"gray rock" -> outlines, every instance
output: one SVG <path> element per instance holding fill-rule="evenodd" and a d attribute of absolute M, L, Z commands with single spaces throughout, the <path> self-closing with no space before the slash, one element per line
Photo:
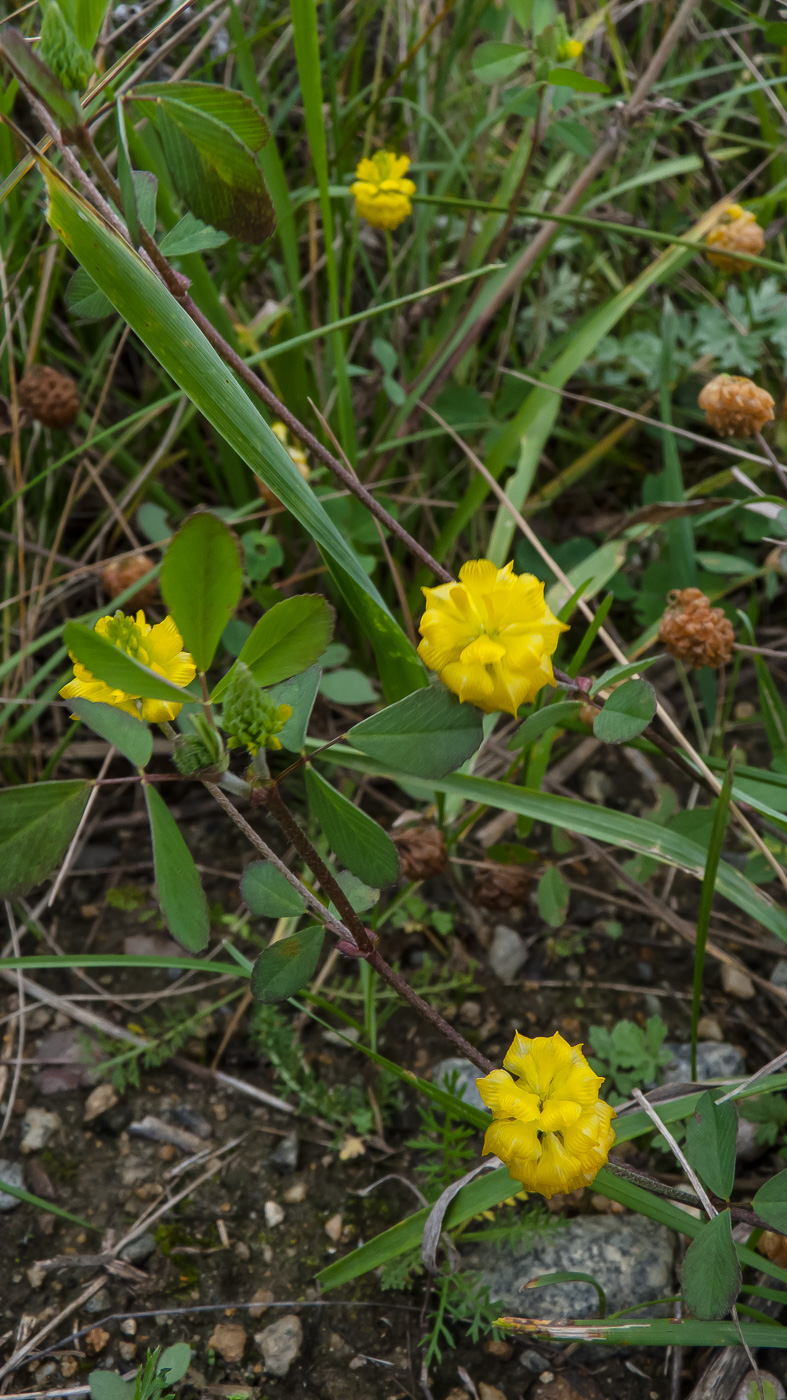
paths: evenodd
<path fill-rule="evenodd" d="M 17 1189 L 24 1189 L 24 1181 L 22 1165 L 0 1157 L 0 1180 Z M 0 1189 L 0 1212 L 9 1212 L 17 1207 L 20 1203 L 19 1199 Z"/>
<path fill-rule="evenodd" d="M 704 1041 L 697 1044 L 697 1072 L 699 1081 L 715 1079 L 726 1079 L 742 1076 L 745 1072 L 745 1062 L 741 1051 L 735 1046 L 729 1043 L 710 1041 Z M 674 1083 L 691 1081 L 690 1045 L 666 1042 L 664 1048 L 673 1053 L 673 1060 L 663 1070 L 663 1082 Z"/>
<path fill-rule="evenodd" d="M 296 1314 L 287 1314 L 255 1335 L 255 1341 L 262 1354 L 265 1369 L 269 1374 L 279 1377 L 284 1377 L 301 1350 L 303 1339 L 301 1322 Z"/>
<path fill-rule="evenodd" d="M 504 924 L 497 924 L 488 952 L 489 963 L 496 976 L 503 982 L 511 982 L 527 958 L 527 948 L 524 940 L 515 930 Z"/>
<path fill-rule="evenodd" d="M 777 963 L 771 975 L 770 980 L 773 985 L 783 990 L 787 990 L 787 959 L 780 959 Z"/>
<path fill-rule="evenodd" d="M 762 1384 L 762 1390 L 767 1400 L 785 1400 L 785 1390 L 781 1381 L 772 1372 L 759 1369 L 759 1379 Z M 735 1393 L 734 1400 L 760 1400 L 761 1392 L 757 1377 L 753 1371 L 749 1371 L 744 1377 Z"/>
<path fill-rule="evenodd" d="M 107 1288 L 101 1287 L 96 1293 L 92 1295 L 84 1305 L 84 1310 L 86 1314 L 94 1315 L 106 1312 L 110 1307 L 111 1301 L 109 1292 Z"/>
<path fill-rule="evenodd" d="M 433 1073 L 433 1083 L 448 1091 L 451 1077 L 456 1076 L 453 1093 L 474 1107 L 487 1111 L 476 1085 L 476 1079 L 480 1076 L 478 1068 L 466 1059 L 458 1057 L 449 1057 L 439 1062 L 435 1067 Z"/>
<path fill-rule="evenodd" d="M 755 1161 L 768 1150 L 768 1145 L 757 1142 L 758 1125 L 739 1115 L 736 1136 L 736 1152 L 737 1160 L 741 1163 L 750 1163 Z"/>
<path fill-rule="evenodd" d="M 550 1362 L 545 1356 L 534 1349 L 528 1348 L 520 1355 L 520 1364 L 528 1371 L 536 1375 L 540 1375 L 544 1372 L 550 1370 Z"/>
<path fill-rule="evenodd" d="M 724 991 L 729 995 L 739 1000 L 752 1000 L 756 994 L 753 981 L 745 969 L 724 963 L 721 970 L 721 978 Z"/>
<path fill-rule="evenodd" d="M 206 1141 L 211 1138 L 213 1129 L 204 1117 L 195 1111 L 183 1105 L 178 1105 L 169 1109 L 166 1116 L 169 1120 L 178 1124 L 184 1129 L 201 1140 Z"/>
<path fill-rule="evenodd" d="M 26 1154 L 42 1150 L 62 1125 L 59 1115 L 53 1111 L 41 1108 L 33 1107 L 26 1111 L 22 1120 L 22 1128 L 21 1151 Z"/>
<path fill-rule="evenodd" d="M 131 1240 L 125 1248 L 121 1251 L 120 1258 L 131 1264 L 138 1264 L 143 1262 L 151 1256 L 155 1250 L 156 1244 L 153 1234 L 144 1232 Z"/>
<path fill-rule="evenodd" d="M 294 1131 L 282 1138 L 275 1150 L 271 1153 L 270 1160 L 271 1164 L 276 1167 L 279 1172 L 284 1175 L 293 1173 L 297 1169 L 299 1149 L 299 1139 Z"/>
<path fill-rule="evenodd" d="M 674 1236 L 669 1229 L 637 1215 L 615 1216 L 577 1216 L 564 1225 L 544 1231 L 527 1244 L 512 1248 L 482 1245 L 464 1256 L 465 1266 L 477 1269 L 492 1298 L 506 1315 L 559 1319 L 597 1317 L 599 1297 L 592 1285 L 583 1283 L 563 1284 L 523 1291 L 524 1285 L 537 1276 L 556 1271 L 581 1271 L 593 1276 L 606 1294 L 608 1313 L 650 1301 L 672 1292 Z M 637 1317 L 653 1315 L 653 1309 L 642 1309 Z"/>

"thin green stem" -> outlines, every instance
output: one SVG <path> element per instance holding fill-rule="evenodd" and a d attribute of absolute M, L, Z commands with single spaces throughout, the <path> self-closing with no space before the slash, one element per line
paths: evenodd
<path fill-rule="evenodd" d="M 693 1081 L 697 1081 L 697 1040 L 705 957 L 715 885 L 728 818 L 737 750 L 733 749 L 728 765 L 727 773 L 716 804 L 711 835 L 702 883 L 696 935 L 691 1023 L 691 1076 Z"/>
<path fill-rule="evenodd" d="M 676 669 L 687 703 L 697 735 L 698 743 L 701 752 L 706 750 L 706 735 L 695 697 L 685 667 L 679 658 L 675 658 Z"/>

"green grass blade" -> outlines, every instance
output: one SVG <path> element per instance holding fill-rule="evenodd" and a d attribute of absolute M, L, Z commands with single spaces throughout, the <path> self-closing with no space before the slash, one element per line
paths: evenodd
<path fill-rule="evenodd" d="M 665 864 L 674 866 L 699 880 L 704 876 L 706 857 L 704 849 L 678 833 L 648 820 L 608 809 L 574 798 L 563 797 L 476 776 L 456 774 L 440 779 L 426 780 L 413 775 L 397 774 L 396 770 L 343 746 L 335 745 L 325 759 L 355 770 L 401 780 L 407 792 L 433 799 L 434 792 L 510 812 L 640 854 L 649 855 Z M 722 860 L 719 865 L 717 891 L 787 943 L 787 914 L 764 892 L 756 887 L 733 867 Z"/>
<path fill-rule="evenodd" d="M 174 299 L 144 262 L 61 177 L 52 166 L 42 162 L 48 197 L 47 216 L 52 227 L 95 280 L 133 330 L 205 417 L 295 516 L 325 554 L 350 607 L 355 611 L 380 655 L 390 654 L 399 681 L 412 689 L 426 681 L 422 665 L 355 554 L 303 478 L 257 408 L 182 307 Z"/>
<path fill-rule="evenodd" d="M 507 1319 L 496 1321 L 495 1326 L 504 1327 L 507 1331 L 526 1334 L 530 1337 L 576 1343 L 589 1342 L 634 1346 L 680 1346 L 713 1347 L 740 1346 L 740 1332 L 732 1319 L 713 1322 L 696 1320 L 652 1319 L 611 1321 L 595 1320 L 579 1323 L 570 1322 L 562 1323 L 536 1319 L 528 1320 Z M 750 1347 L 787 1348 L 787 1328 L 778 1323 L 741 1322 L 740 1330 Z"/>
<path fill-rule="evenodd" d="M 290 9 L 293 26 L 296 56 L 307 131 L 318 186 L 323 228 L 324 251 L 328 278 L 330 314 L 332 322 L 339 319 L 338 277 L 333 243 L 334 227 L 329 185 L 326 132 L 323 110 L 323 92 L 316 4 L 314 0 L 291 0 Z M 353 462 L 356 458 L 357 450 L 349 380 L 347 373 L 343 337 L 339 330 L 332 337 L 338 402 L 339 424 L 343 448 Z"/>
<path fill-rule="evenodd" d="M 38 969 L 55 970 L 61 968 L 133 968 L 194 970 L 202 972 L 210 971 L 225 975 L 248 977 L 248 973 L 240 964 L 177 956 L 116 954 L 84 954 L 53 955 L 42 954 L 0 958 L 0 971 L 18 969 L 30 971 Z"/>
<path fill-rule="evenodd" d="M 541 376 L 545 384 L 560 389 L 592 354 L 599 343 L 650 288 L 678 272 L 693 255 L 690 248 L 679 245 L 660 255 L 633 281 L 578 325 L 567 347 L 547 372 Z M 494 477 L 499 478 L 512 456 L 527 442 L 529 452 L 540 454 L 552 430 L 560 408 L 560 395 L 540 387 L 530 392 L 487 456 L 486 465 Z M 442 532 L 434 551 L 436 558 L 442 558 L 480 507 L 490 488 L 481 477 L 474 479 L 451 519 Z M 502 504 L 497 513 L 490 542 L 489 557 L 500 565 L 507 559 L 516 526 Z M 698 241 L 704 234 L 707 217 L 692 230 Z M 525 500 L 515 494 L 510 497 L 515 507 L 521 508 Z"/>
<path fill-rule="evenodd" d="M 691 1023 L 691 1076 L 694 1081 L 698 1080 L 697 1061 L 697 1042 L 705 956 L 713 900 L 724 837 L 728 820 L 736 753 L 733 749 L 723 785 L 715 805 L 713 823 L 701 893 L 697 924 L 693 978 L 693 989 Z"/>
<path fill-rule="evenodd" d="M 0 1192 L 12 1197 L 35 1208 L 77 1225 L 84 1229 L 103 1234 L 103 1229 L 95 1224 L 60 1207 L 22 1188 L 15 1187 L 0 1178 Z"/>
<path fill-rule="evenodd" d="M 429 1210 L 424 1208 L 379 1235 L 347 1256 L 327 1266 L 317 1277 L 323 1291 L 340 1286 L 388 1261 L 419 1246 Z M 609 1168 L 602 1168 L 592 1184 L 594 1190 L 692 1239 L 703 1229 L 703 1221 L 684 1212 L 674 1203 L 614 1174 Z M 445 1229 L 456 1228 L 475 1216 L 500 1204 L 511 1196 L 517 1187 L 504 1165 L 461 1188 L 450 1204 L 445 1220 Z M 782 1282 L 787 1282 L 787 1271 L 742 1245 L 736 1245 L 741 1265 L 752 1266 Z M 617 1142 L 623 1142 L 652 1129 L 652 1124 L 645 1113 L 630 1114 L 617 1125 Z M 700 1097 L 699 1093 L 660 1106 L 661 1119 L 666 1123 L 678 1121 L 691 1115 Z M 750 1092 L 761 1090 L 761 1083 Z"/>

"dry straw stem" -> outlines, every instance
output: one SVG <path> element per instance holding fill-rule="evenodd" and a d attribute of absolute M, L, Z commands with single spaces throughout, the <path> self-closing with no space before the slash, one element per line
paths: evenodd
<path fill-rule="evenodd" d="M 215 350 L 238 377 L 287 427 L 317 459 L 327 466 L 332 473 L 392 535 L 396 537 L 442 582 L 451 581 L 451 575 L 431 555 L 384 507 L 347 467 L 332 454 L 286 406 L 219 333 L 189 295 L 187 280 L 174 270 L 145 229 L 140 227 L 141 255 L 170 293 L 183 307 Z M 95 185 L 63 142 L 46 109 L 28 91 L 27 96 L 42 124 L 55 141 L 72 173 L 83 187 L 92 203 L 117 232 L 133 247 L 126 227 L 107 203 Z M 122 208 L 123 203 L 121 191 L 110 171 L 98 153 L 87 130 L 82 130 L 80 148 L 96 176 L 116 206 Z M 25 135 L 13 128 L 23 141 Z"/>
<path fill-rule="evenodd" d="M 644 1110 L 668 1144 L 680 1166 L 687 1176 L 710 1220 L 719 1213 L 712 1203 L 700 1180 L 675 1139 L 645 1096 L 638 1088 L 633 1088 L 632 1096 L 640 1107 Z"/>
<path fill-rule="evenodd" d="M 306 833 L 289 811 L 275 785 L 271 785 L 266 794 L 267 807 L 276 818 L 285 835 L 309 866 L 326 894 L 345 919 L 344 923 L 334 919 L 330 921 L 330 930 L 358 948 L 360 954 L 391 988 L 464 1056 L 486 1073 L 496 1066 L 473 1046 L 411 987 L 409 983 L 388 964 L 372 941 L 366 926 L 350 904 L 345 893 L 312 845 Z M 324 924 L 328 911 L 275 854 L 218 787 L 206 782 L 205 787 L 252 844 L 286 879 Z"/>
<path fill-rule="evenodd" d="M 455 430 L 430 406 L 421 400 L 421 405 L 442 427 L 462 449 L 478 472 L 483 476 L 494 493 L 530 543 L 572 596 L 574 590 L 572 584 L 518 509 L 511 502 L 503 489 L 474 452 Z M 656 713 L 671 737 L 690 758 L 714 793 L 719 795 L 722 785 L 659 700 Z M 739 824 L 766 859 L 777 875 L 783 887 L 787 890 L 787 873 L 756 830 L 735 803 L 731 801 L 730 809 Z M 603 625 L 597 633 L 612 656 L 621 664 L 628 664 L 629 659 Z M 594 614 L 584 598 L 580 598 L 577 604 L 588 622 L 593 622 Z"/>
<path fill-rule="evenodd" d="M 134 1225 L 119 1241 L 103 1252 L 115 1259 L 127 1245 L 151 1224 L 208 1181 L 215 1177 L 217 1158 L 224 1149 L 220 1149 L 212 1157 L 208 1169 L 176 1195 L 167 1199 L 160 1205 L 143 1213 Z M 103 1272 L 88 1285 L 79 1296 L 64 1308 L 42 1328 L 32 1336 L 14 1353 L 0 1370 L 0 1380 L 17 1369 L 27 1355 L 36 1349 L 40 1341 L 58 1327 L 61 1322 L 80 1309 L 106 1281 Z"/>
<path fill-rule="evenodd" d="M 659 77 L 669 57 L 687 27 L 699 0 L 684 0 L 675 17 L 628 101 L 616 113 L 595 153 L 556 208 L 555 213 L 565 215 L 571 212 L 617 150 L 627 125 L 636 119 L 651 89 Z M 476 318 L 429 386 L 429 395 L 433 398 L 447 378 L 504 305 L 509 302 L 524 278 L 558 232 L 560 225 L 550 222 L 547 215 L 539 231 L 523 251 L 497 289 L 494 295 Z M 719 215 L 730 200 L 725 197 L 697 226 L 699 239 L 717 222 Z"/>
<path fill-rule="evenodd" d="M 745 459 L 761 465 L 779 465 L 763 439 L 761 443 L 766 455 L 759 455 L 716 439 L 709 439 L 702 435 L 650 417 L 646 415 L 591 396 L 575 393 L 536 378 L 522 371 L 504 367 L 502 372 L 510 376 L 524 381 L 536 387 L 574 401 L 587 404 L 644 424 L 657 430 L 695 442 L 714 451 L 726 453 L 738 459 Z M 761 440 L 761 434 L 756 437 Z"/>
<path fill-rule="evenodd" d="M 90 103 L 126 69 L 180 15 L 191 7 L 193 0 L 181 0 L 180 4 L 129 50 L 100 78 L 90 91 L 87 99 Z M 54 132 L 48 128 L 48 134 L 32 149 L 27 157 L 23 158 L 0 186 L 0 202 L 4 199 L 33 167 L 38 154 L 45 154 L 53 144 L 58 144 Z M 214 1 L 185 24 L 171 40 L 155 53 L 149 66 L 154 67 L 168 50 L 181 41 L 185 34 L 203 21 L 207 13 L 217 7 L 221 0 Z M 135 71 L 131 78 L 118 88 L 118 92 L 124 91 L 131 82 L 138 82 L 144 71 L 142 68 Z M 22 11 L 17 10 L 13 15 L 6 16 L 0 23 L 17 18 Z"/>
<path fill-rule="evenodd" d="M 664 899 L 654 895 L 648 887 L 634 880 L 607 849 L 586 836 L 580 834 L 579 839 L 584 849 L 610 867 L 621 885 L 629 889 L 639 905 L 647 909 L 657 921 L 672 929 L 692 947 L 696 946 L 696 924 L 680 916 Z M 778 1008 L 781 1015 L 787 1010 L 787 990 L 780 988 L 744 964 L 741 959 L 729 953 L 709 938 L 706 944 L 707 955 L 727 966 L 746 973 L 751 979 Z M 571 792 L 558 784 L 550 784 L 555 790 L 565 796 L 573 796 Z M 690 994 L 671 992 L 676 996 L 685 996 L 690 1000 Z M 787 1063 L 787 1051 L 784 1058 Z"/>
<path fill-rule="evenodd" d="M 61 997 L 25 976 L 22 980 L 23 990 L 26 995 L 71 1019 L 113 1039 L 130 1043 L 144 1049 L 150 1042 L 143 1037 L 92 1011 L 77 1002 Z M 257 1087 L 219 1071 L 212 1071 L 203 1065 L 175 1055 L 171 1062 L 192 1076 L 208 1078 L 221 1086 L 246 1095 L 271 1108 L 293 1116 L 297 1111 L 293 1105 Z M 0 977 L 17 987 L 16 971 L 0 971 Z M 206 970 L 211 963 L 206 962 Z"/>

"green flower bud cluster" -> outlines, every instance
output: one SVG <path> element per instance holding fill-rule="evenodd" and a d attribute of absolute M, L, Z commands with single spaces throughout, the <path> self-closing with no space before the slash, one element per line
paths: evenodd
<path fill-rule="evenodd" d="M 259 686 L 248 666 L 241 662 L 236 662 L 224 699 L 221 724 L 224 731 L 229 737 L 229 748 L 247 748 L 253 757 L 262 748 L 277 750 L 281 748 L 281 741 L 276 737 L 292 714 L 292 707 L 286 704 L 277 706 Z"/>
<path fill-rule="evenodd" d="M 209 770 L 218 773 L 226 771 L 229 764 L 229 757 L 224 748 L 220 734 L 202 715 L 196 714 L 189 718 L 194 733 L 181 735 L 176 739 L 172 757 L 178 771 L 186 777 Z"/>
<path fill-rule="evenodd" d="M 544 27 L 535 38 L 536 81 L 547 82 L 549 73 L 557 61 L 558 64 L 572 63 L 582 55 L 583 45 L 581 41 L 570 38 L 565 18 L 562 14 L 558 14 L 553 22 Z"/>
<path fill-rule="evenodd" d="M 128 654 L 137 657 L 140 647 L 142 632 L 134 616 L 124 614 L 121 610 L 117 610 L 112 617 L 107 619 L 102 633 L 106 640 L 112 643 Z M 147 654 L 142 662 L 147 665 Z"/>
<path fill-rule="evenodd" d="M 82 45 L 64 17 L 56 0 L 47 0 L 41 28 L 40 42 L 37 53 L 67 90 L 82 90 L 96 69 L 92 56 Z"/>

